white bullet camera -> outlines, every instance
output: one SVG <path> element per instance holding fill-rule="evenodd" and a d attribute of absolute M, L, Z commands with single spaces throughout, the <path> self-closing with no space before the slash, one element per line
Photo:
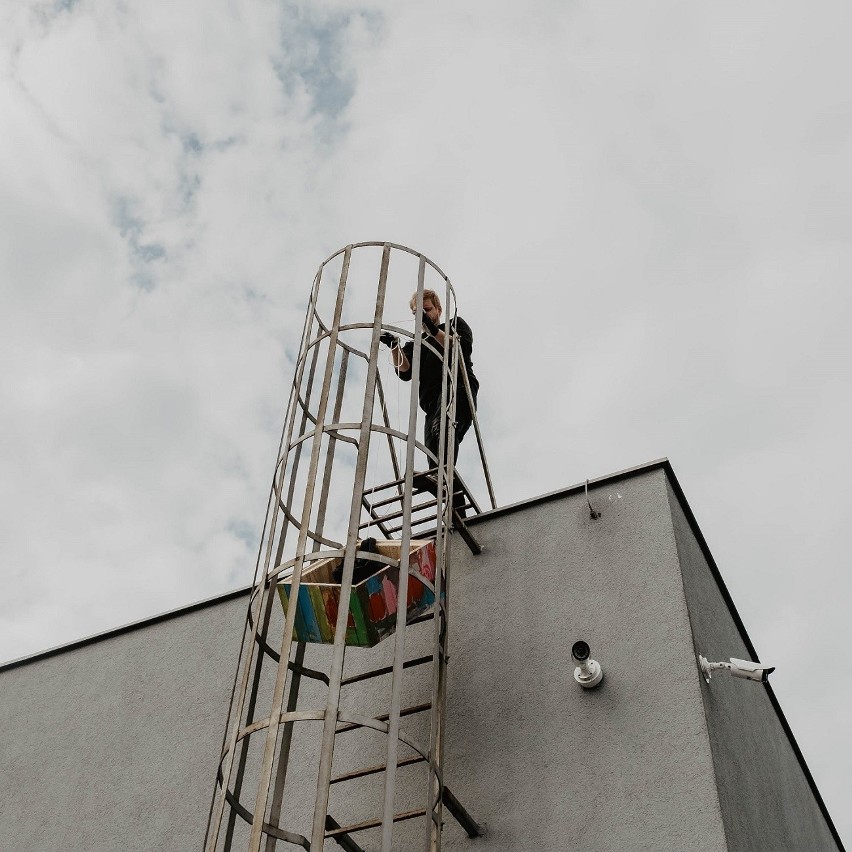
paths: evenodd
<path fill-rule="evenodd" d="M 710 682 L 713 671 L 724 669 L 728 669 L 732 676 L 747 679 L 758 682 L 767 682 L 769 676 L 776 668 L 763 663 L 743 660 L 731 657 L 729 662 L 710 663 L 703 655 L 699 655 L 699 665 L 706 682 Z"/>
<path fill-rule="evenodd" d="M 574 643 L 571 650 L 572 661 L 577 664 L 574 673 L 574 679 L 583 687 L 587 689 L 594 688 L 602 682 L 603 674 L 600 664 L 590 658 L 590 646 L 584 641 L 580 640 Z"/>

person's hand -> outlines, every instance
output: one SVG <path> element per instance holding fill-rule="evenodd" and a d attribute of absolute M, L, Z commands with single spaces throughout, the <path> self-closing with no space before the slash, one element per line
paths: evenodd
<path fill-rule="evenodd" d="M 392 349 L 398 347 L 398 338 L 394 335 L 387 331 L 383 331 L 380 336 L 380 342 L 385 345 Z"/>
<path fill-rule="evenodd" d="M 439 330 L 438 326 L 432 320 L 424 311 L 423 316 L 423 326 L 434 336 L 438 335 Z"/>

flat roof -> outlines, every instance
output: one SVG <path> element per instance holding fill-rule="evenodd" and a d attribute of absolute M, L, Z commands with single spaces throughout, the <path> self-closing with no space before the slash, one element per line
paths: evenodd
<path fill-rule="evenodd" d="M 114 628 L 19 658 L 10 661 L 0 665 L 0 672 L 35 662 L 92 644 L 151 625 L 213 606 L 243 596 L 247 596 L 253 587 L 247 586 L 209 598 Z"/>

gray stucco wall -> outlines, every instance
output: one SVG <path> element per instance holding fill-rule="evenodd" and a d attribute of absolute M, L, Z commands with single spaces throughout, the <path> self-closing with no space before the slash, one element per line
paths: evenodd
<path fill-rule="evenodd" d="M 821 811 L 764 685 L 732 677 L 725 671 L 713 675 L 710 685 L 700 680 L 726 834 L 731 852 L 809 852 L 839 848 Z M 675 492 L 669 487 L 670 503 L 696 651 L 714 661 L 752 658 Z"/>
<path fill-rule="evenodd" d="M 720 789 L 754 786 L 756 795 L 809 798 L 809 790 L 796 787 L 788 741 L 770 725 L 754 742 L 794 780 L 780 793 L 773 792 L 777 774 L 748 776 L 752 762 L 735 764 L 723 752 L 728 717 L 711 708 L 696 666 L 692 630 L 711 654 L 737 654 L 714 597 L 712 575 L 693 552 L 682 515 L 672 524 L 666 471 L 658 466 L 592 488 L 591 497 L 604 516 L 593 522 L 581 492 L 478 519 L 471 527 L 486 549 L 474 558 L 459 540 L 453 546 L 446 783 L 489 832 L 471 842 L 445 810 L 445 850 L 632 852 L 722 852 L 738 820 L 754 822 L 750 808 L 735 818 L 729 793 L 721 808 L 713 768 L 726 780 Z M 0 672 L 0 802 L 0 850 L 84 852 L 201 850 L 247 599 L 244 595 Z M 318 724 L 305 726 L 295 744 L 286 799 L 287 829 L 308 833 L 315 781 Z M 361 783 L 334 787 L 329 810 L 341 823 L 374 816 L 381 811 L 382 777 L 376 776 Z M 334 773 L 383 761 L 384 736 L 366 730 L 337 737 Z M 601 688 L 587 693 L 574 682 L 570 646 L 582 637 L 606 672 Z M 389 683 L 387 678 L 344 692 L 343 712 L 380 713 L 387 711 Z M 350 649 L 345 675 L 388 663 L 393 645 L 387 640 L 372 650 Z M 425 787 L 418 769 L 400 770 L 398 809 L 421 806 Z M 410 670 L 403 704 L 429 699 L 429 671 Z M 400 824 L 395 849 L 421 848 L 415 821 Z M 306 681 L 298 708 L 323 706 L 324 686 Z M 431 621 L 410 630 L 409 659 L 427 646 Z M 403 728 L 421 741 L 428 741 L 428 716 L 407 716 Z M 329 649 L 310 645 L 305 665 L 322 668 Z M 744 841 L 731 849 L 820 849 L 834 846 L 749 845 Z M 825 830 L 811 819 L 794 837 L 822 839 Z M 757 684 L 735 681 L 750 703 L 764 691 Z M 262 738 L 249 751 L 247 780 L 258 762 Z M 357 835 L 365 849 L 376 848 L 376 831 Z M 787 823 L 814 809 L 800 800 Z M 679 558 L 688 564 L 684 579 L 693 610 L 688 612 Z M 760 824 L 741 837 L 768 837 Z M 268 684 L 263 686 L 260 707 L 268 710 Z M 753 726 L 767 725 L 762 704 Z M 253 800 L 254 788 L 247 782 L 245 801 Z M 741 708 L 731 704 L 728 725 Z"/>
<path fill-rule="evenodd" d="M 236 663 L 235 654 L 245 616 L 246 595 L 228 601 L 0 672 L 0 848 L 6 852 L 135 852 L 199 850 L 202 846 L 216 764 Z"/>
<path fill-rule="evenodd" d="M 487 550 L 477 558 L 459 548 L 454 562 L 447 779 L 470 799 L 472 810 L 488 822 L 490 835 L 474 847 L 481 850 L 587 850 L 591 852 L 724 850 L 725 844 L 689 634 L 689 627 L 666 496 L 665 474 L 660 469 L 592 490 L 591 499 L 604 516 L 593 522 L 582 493 L 481 522 L 473 528 Z M 574 683 L 570 649 L 575 640 L 586 639 L 605 672 L 604 684 L 589 693 Z"/>

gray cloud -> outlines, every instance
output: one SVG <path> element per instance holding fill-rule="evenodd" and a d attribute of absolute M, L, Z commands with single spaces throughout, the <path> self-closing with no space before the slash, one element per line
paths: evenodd
<path fill-rule="evenodd" d="M 847 91 L 849 8 L 834 1 L 814 10 L 789 2 L 695 6 L 659 1 L 638 7 L 555 3 L 421 4 L 185 3 L 169 6 L 89 2 L 12 5 L 1 14 L 0 254 L 5 309 L 0 316 L 0 350 L 9 378 L 0 389 L 4 587 L 0 640 L 10 658 L 248 583 L 310 283 L 319 260 L 350 240 L 391 239 L 426 251 L 451 275 L 474 331 L 484 434 L 500 502 L 508 502 L 669 454 L 760 653 L 779 664 L 775 688 L 842 834 L 852 831 L 843 799 L 852 753 L 842 714 L 848 701 L 845 535 L 850 467 L 850 224 L 852 103 Z M 461 464 L 472 465 L 475 451 L 465 444 Z"/>

